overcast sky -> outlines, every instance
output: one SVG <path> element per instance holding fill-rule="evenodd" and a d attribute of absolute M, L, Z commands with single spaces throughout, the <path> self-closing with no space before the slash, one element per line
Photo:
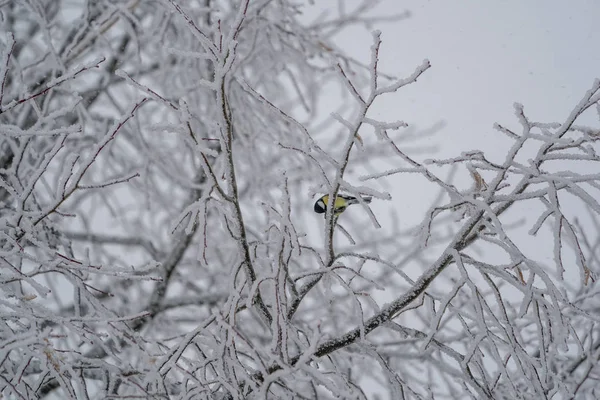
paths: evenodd
<path fill-rule="evenodd" d="M 512 104 L 516 101 L 524 104 L 534 120 L 555 121 L 565 117 L 596 78 L 600 78 L 600 1 L 516 0 L 494 1 L 465 0 L 459 1 L 431 0 L 383 0 L 378 9 L 385 13 L 400 12 L 405 9 L 411 11 L 412 17 L 397 23 L 381 23 L 374 27 L 383 31 L 382 68 L 392 73 L 409 72 L 426 57 L 432 62 L 432 68 L 417 84 L 380 107 L 383 115 L 393 115 L 395 120 L 401 113 L 407 121 L 427 125 L 437 118 L 446 121 L 445 135 L 459 135 L 477 143 L 487 143 L 477 138 L 491 131 L 493 122 L 514 123 Z M 371 39 L 367 28 L 355 29 L 352 34 L 335 38 L 340 45 L 366 56 Z"/>

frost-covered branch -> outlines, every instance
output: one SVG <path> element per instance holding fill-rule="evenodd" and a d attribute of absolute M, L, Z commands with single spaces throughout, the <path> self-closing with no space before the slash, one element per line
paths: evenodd
<path fill-rule="evenodd" d="M 516 128 L 506 121 L 494 127 L 509 145 L 492 153 L 466 148 L 444 160 L 413 151 L 414 144 L 444 128 L 440 123 L 421 130 L 401 113 L 388 122 L 377 119 L 373 107 L 377 101 L 388 101 L 430 69 L 426 60 L 405 78 L 381 69 L 380 54 L 390 50 L 389 39 L 376 30 L 367 62 L 343 53 L 330 37 L 355 24 L 373 25 L 407 18 L 407 13 L 379 16 L 370 11 L 375 1 L 340 2 L 311 21 L 303 3 L 202 0 L 68 2 L 61 0 L 0 4 L 6 31 L 0 42 L 0 393 L 11 398 L 278 398 L 370 398 L 373 385 L 392 399 L 537 398 L 593 398 L 599 372 L 598 289 L 600 238 L 599 126 L 584 126 L 585 114 L 600 113 L 600 84 L 596 81 L 564 121 L 532 121 L 523 105 L 515 105 Z M 381 189 L 397 184 L 405 195 L 430 204 L 418 225 L 405 226 L 403 203 Z M 330 210 L 338 193 L 357 197 L 359 202 L 338 216 Z M 408 186 L 405 173 L 431 187 L 431 199 Z M 312 211 L 315 198 L 328 193 L 330 199 L 325 217 Z"/>

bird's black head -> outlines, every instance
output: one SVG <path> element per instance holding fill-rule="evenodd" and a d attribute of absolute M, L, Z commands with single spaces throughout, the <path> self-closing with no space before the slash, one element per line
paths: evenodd
<path fill-rule="evenodd" d="M 326 211 L 326 205 L 322 199 L 318 199 L 314 205 L 314 211 L 319 214 L 327 212 Z"/>

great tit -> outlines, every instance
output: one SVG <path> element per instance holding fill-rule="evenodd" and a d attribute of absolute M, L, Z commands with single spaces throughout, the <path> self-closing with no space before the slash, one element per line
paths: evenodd
<path fill-rule="evenodd" d="M 355 204 L 359 204 L 359 200 L 355 197 L 344 195 L 337 195 L 334 205 L 334 214 L 337 218 L 349 205 Z M 314 206 L 314 211 L 321 214 L 326 212 L 328 203 L 329 195 L 326 194 L 317 200 Z M 371 197 L 362 197 L 362 200 L 366 203 L 370 203 L 372 199 Z"/>

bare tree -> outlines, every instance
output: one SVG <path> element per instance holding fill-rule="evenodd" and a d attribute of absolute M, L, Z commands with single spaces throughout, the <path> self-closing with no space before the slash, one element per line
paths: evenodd
<path fill-rule="evenodd" d="M 596 81 L 564 121 L 538 122 L 529 119 L 521 104 L 514 107 L 519 131 L 498 124 L 495 129 L 509 140 L 503 158 L 470 149 L 451 159 L 418 159 L 409 146 L 425 134 L 400 121 L 377 121 L 369 112 L 374 102 L 416 82 L 431 66 L 425 59 L 409 76 L 396 77 L 379 70 L 379 53 L 386 50 L 380 33 L 375 31 L 367 65 L 339 51 L 331 38 L 350 25 L 402 20 L 407 14 L 371 17 L 372 0 L 347 9 L 341 0 L 333 11 L 308 22 L 302 4 L 281 0 L 102 0 L 77 3 L 65 0 L 0 1 L 3 31 L 0 40 L 0 391 L 9 398 L 328 399 L 365 399 L 385 392 L 390 399 L 454 398 L 535 399 L 597 398 L 600 351 L 598 287 L 600 240 L 599 127 L 582 126 L 578 121 L 583 113 L 600 112 L 600 82 Z M 419 226 L 402 228 L 392 217 L 382 224 L 361 196 L 392 200 L 376 181 L 400 173 L 418 174 L 439 193 Z M 342 192 L 360 199 L 351 217 L 333 213 L 333 199 Z M 330 195 L 325 219 L 309 216 L 316 193 Z M 330 92 L 343 93 L 332 107 Z"/>

